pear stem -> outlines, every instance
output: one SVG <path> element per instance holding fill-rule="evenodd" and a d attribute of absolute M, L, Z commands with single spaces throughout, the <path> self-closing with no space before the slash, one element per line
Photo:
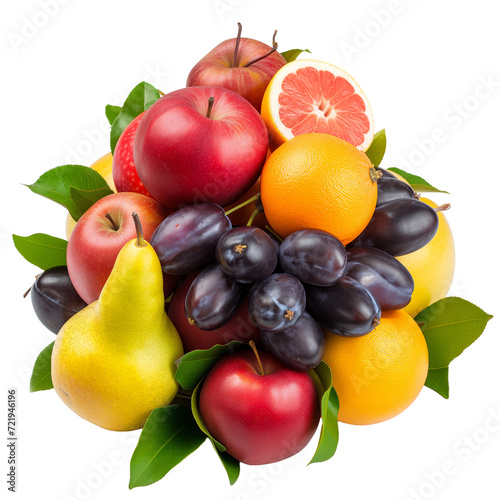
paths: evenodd
<path fill-rule="evenodd" d="M 119 227 L 115 222 L 111 216 L 109 212 L 105 214 L 105 218 L 107 218 L 111 223 L 114 230 L 117 231 L 119 230 Z"/>
<path fill-rule="evenodd" d="M 272 45 L 272 49 L 267 53 L 249 62 L 242 67 L 247 67 L 267 57 L 277 50 L 278 46 L 278 44 L 275 40 L 276 34 L 277 34 L 277 30 L 276 29 L 273 36 Z"/>
<path fill-rule="evenodd" d="M 241 36 L 242 29 L 242 25 L 239 21 L 238 24 L 238 32 L 236 40 L 235 49 L 233 59 L 233 67 L 237 67 L 238 53 Z"/>
<path fill-rule="evenodd" d="M 260 196 L 260 192 L 248 199 L 242 203 L 226 211 L 225 214 L 227 216 L 249 204 L 253 202 L 258 200 Z"/>
<path fill-rule="evenodd" d="M 146 244 L 142 227 L 138 214 L 135 212 L 133 212 L 132 215 L 134 221 L 137 237 L 136 246 L 141 247 L 147 246 L 146 245 Z"/>
<path fill-rule="evenodd" d="M 214 103 L 214 97 L 212 96 L 210 96 L 208 100 L 208 107 L 206 115 L 207 118 L 210 118 L 211 113 Z"/>
<path fill-rule="evenodd" d="M 257 359 L 259 365 L 260 373 L 263 377 L 265 375 L 263 367 L 255 344 L 255 341 L 251 340 L 249 343 L 249 344 L 253 351 Z"/>

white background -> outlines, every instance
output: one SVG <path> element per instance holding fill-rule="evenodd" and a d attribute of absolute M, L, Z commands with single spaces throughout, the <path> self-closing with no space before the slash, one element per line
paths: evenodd
<path fill-rule="evenodd" d="M 1 15 L 1 141 L 2 145 L 1 244 L 2 285 L 0 290 L 4 411 L 7 386 L 18 390 L 18 499 L 102 499 L 114 496 L 125 499 L 203 498 L 212 499 L 331 498 L 380 500 L 500 498 L 500 397 L 498 259 L 498 205 L 500 86 L 498 10 L 490 0 L 458 1 L 448 0 L 306 1 L 218 0 L 176 2 L 158 1 L 47 0 L 45 15 L 42 0 L 3 3 Z M 13 248 L 11 234 L 28 235 L 39 231 L 64 238 L 65 209 L 30 192 L 22 183 L 32 183 L 47 169 L 70 162 L 88 165 L 109 150 L 104 108 L 107 103 L 120 104 L 134 85 L 145 79 L 165 92 L 183 87 L 190 68 L 221 40 L 234 37 L 238 20 L 243 23 L 243 35 L 270 43 L 275 28 L 280 49 L 309 48 L 315 58 L 341 66 L 358 81 L 371 103 L 377 129 L 386 128 L 389 148 L 382 167 L 398 166 L 418 174 L 453 194 L 433 197 L 453 204 L 447 215 L 454 232 L 457 249 L 456 276 L 451 293 L 472 301 L 494 316 L 481 338 L 450 366 L 451 398 L 447 401 L 425 387 L 416 402 L 403 414 L 385 423 L 366 427 L 341 425 L 338 452 L 330 461 L 305 467 L 315 450 L 317 435 L 304 451 L 279 465 L 243 468 L 237 484 L 231 487 L 208 442 L 155 485 L 128 491 L 128 463 L 139 434 L 107 432 L 75 416 L 52 391 L 29 393 L 29 379 L 35 356 L 55 337 L 38 322 L 23 292 L 32 284 L 37 269 L 22 259 Z M 6 491 L 7 448 L 0 454 L 2 489 Z M 499 421 L 493 426 L 493 413 Z"/>

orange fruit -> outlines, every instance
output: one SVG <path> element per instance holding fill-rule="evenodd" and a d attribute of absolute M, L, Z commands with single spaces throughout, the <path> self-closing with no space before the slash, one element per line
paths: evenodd
<path fill-rule="evenodd" d="M 340 407 L 338 417 L 341 422 L 361 425 L 381 422 L 389 419 L 401 413 L 415 400 L 424 385 L 428 371 L 428 353 L 426 341 L 418 325 L 408 313 L 401 310 L 383 313 L 379 325 L 367 335 L 356 337 L 344 337 L 325 331 L 325 349 L 324 360 L 329 366 L 332 372 L 332 384 L 338 394 Z"/>
<path fill-rule="evenodd" d="M 271 149 L 274 149 L 293 137 L 307 133 L 327 133 L 344 139 L 363 151 L 367 150 L 373 140 L 374 132 L 373 119 L 369 103 L 360 87 L 350 75 L 341 69 L 329 63 L 307 59 L 298 59 L 283 66 L 274 76 L 268 85 L 262 101 L 261 115 L 270 133 Z"/>
<path fill-rule="evenodd" d="M 331 233 L 341 240 L 344 245 L 356 238 L 366 226 L 374 213 L 377 198 L 376 171 L 366 154 L 344 140 L 328 134 L 311 133 L 298 136 L 286 142 L 273 152 L 265 162 L 261 175 L 261 197 L 266 217 L 272 227 L 280 236 L 285 237 L 299 229 L 320 229 Z"/>

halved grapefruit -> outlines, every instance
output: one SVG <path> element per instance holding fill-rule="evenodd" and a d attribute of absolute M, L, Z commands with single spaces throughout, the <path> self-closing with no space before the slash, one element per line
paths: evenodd
<path fill-rule="evenodd" d="M 263 97 L 261 114 L 269 130 L 272 150 L 295 136 L 314 132 L 331 134 L 352 144 L 362 151 L 366 151 L 370 145 L 374 136 L 373 118 L 368 100 L 355 80 L 343 70 L 329 63 L 307 59 L 298 59 L 283 66 L 275 75 L 270 82 Z"/>

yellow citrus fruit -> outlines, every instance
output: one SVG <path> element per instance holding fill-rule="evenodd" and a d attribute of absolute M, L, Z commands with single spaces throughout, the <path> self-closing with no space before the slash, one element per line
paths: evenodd
<path fill-rule="evenodd" d="M 113 179 L 112 170 L 112 161 L 113 159 L 111 151 L 105 155 L 100 158 L 90 166 L 95 170 L 105 179 L 111 189 L 116 193 L 116 190 Z M 68 240 L 73 230 L 76 223 L 68 212 L 66 220 L 66 226 L 65 231 Z"/>
<path fill-rule="evenodd" d="M 325 349 L 324 360 L 329 366 L 332 372 L 332 383 L 338 395 L 340 407 L 338 417 L 341 422 L 360 425 L 377 423 L 390 419 L 405 410 L 416 398 L 424 385 L 428 371 L 428 353 L 426 341 L 419 327 L 410 315 L 403 311 L 383 312 L 379 325 L 369 334 L 358 337 L 344 337 L 325 331 Z"/>
<path fill-rule="evenodd" d="M 408 270 L 413 278 L 415 286 L 411 301 L 404 309 L 413 317 L 428 306 L 446 296 L 450 288 L 453 279 L 455 264 L 455 250 L 453 237 L 450 226 L 445 215 L 441 210 L 438 214 L 439 224 L 438 229 L 432 240 L 422 248 L 412 253 L 396 257 Z M 426 198 L 420 198 L 419 200 L 436 209 L 437 204 Z"/>
<path fill-rule="evenodd" d="M 300 229 L 321 229 L 334 235 L 345 244 L 356 238 L 367 225 L 374 212 L 377 198 L 376 172 L 366 154 L 347 142 L 329 134 L 312 133 L 297 136 L 283 144 L 270 155 L 264 165 L 261 176 L 261 198 L 266 217 L 273 229 L 283 238 Z"/>
<path fill-rule="evenodd" d="M 308 59 L 298 59 L 283 66 L 274 76 L 268 85 L 262 101 L 261 114 L 270 134 L 272 150 L 292 138 L 307 133 L 328 133 L 343 139 L 363 151 L 367 149 L 373 140 L 374 132 L 373 119 L 369 103 L 360 87 L 352 77 L 341 69 L 329 63 Z"/>

